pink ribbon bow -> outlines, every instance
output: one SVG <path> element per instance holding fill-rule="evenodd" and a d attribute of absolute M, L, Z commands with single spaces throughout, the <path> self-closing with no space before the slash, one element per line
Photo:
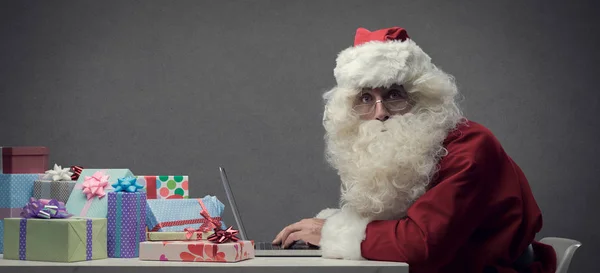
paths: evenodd
<path fill-rule="evenodd" d="M 200 205 L 202 210 L 200 213 L 207 221 L 203 223 L 202 224 L 198 229 L 198 231 L 205 232 L 207 232 L 216 228 L 221 228 L 221 224 L 219 220 L 212 217 L 211 217 L 206 208 L 202 200 L 198 199 Z"/>
<path fill-rule="evenodd" d="M 97 196 L 97 197 L 101 198 L 105 196 L 106 194 L 104 190 L 108 186 L 108 182 L 109 176 L 103 173 L 98 171 L 94 175 L 90 177 L 86 176 L 82 185 L 83 193 L 86 194 L 88 200 L 89 200 Z"/>
<path fill-rule="evenodd" d="M 105 189 L 109 187 L 109 175 L 107 175 L 102 171 L 97 171 L 94 175 L 85 177 L 84 182 L 75 186 L 76 189 L 82 189 L 82 193 L 87 197 L 87 201 L 81 211 L 79 216 L 85 217 L 95 197 L 99 199 L 103 198 L 106 194 Z"/>

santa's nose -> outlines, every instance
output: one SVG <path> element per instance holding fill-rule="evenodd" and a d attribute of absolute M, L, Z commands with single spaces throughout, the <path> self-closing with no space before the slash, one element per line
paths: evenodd
<path fill-rule="evenodd" d="M 376 119 L 383 122 L 389 119 L 390 118 L 390 114 L 389 112 L 380 100 L 378 100 L 375 105 L 375 119 Z"/>

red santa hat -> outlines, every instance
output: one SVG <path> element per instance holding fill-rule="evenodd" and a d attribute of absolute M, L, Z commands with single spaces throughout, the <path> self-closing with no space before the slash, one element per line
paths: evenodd
<path fill-rule="evenodd" d="M 357 28 L 353 47 L 348 48 L 339 53 L 334 73 L 338 86 L 357 90 L 367 87 L 388 87 L 394 84 L 409 84 L 431 68 L 431 60 L 408 35 L 405 29 L 398 27 L 377 30 L 372 32 L 364 28 Z"/>

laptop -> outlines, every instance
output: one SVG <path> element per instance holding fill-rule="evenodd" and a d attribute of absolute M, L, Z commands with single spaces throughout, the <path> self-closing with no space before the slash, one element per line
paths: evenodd
<path fill-rule="evenodd" d="M 255 242 L 255 256 L 259 257 L 262 256 L 289 257 L 294 257 L 301 256 L 308 257 L 321 257 L 321 251 L 318 247 L 301 243 L 294 244 L 290 247 L 285 249 L 278 245 L 274 245 L 270 242 Z M 220 175 L 227 197 L 230 206 L 239 232 L 238 234 L 240 239 L 247 240 L 246 231 L 242 222 L 227 176 L 224 168 L 220 167 Z"/>

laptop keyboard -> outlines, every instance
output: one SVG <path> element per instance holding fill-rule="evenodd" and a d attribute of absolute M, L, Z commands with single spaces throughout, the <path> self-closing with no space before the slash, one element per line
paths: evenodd
<path fill-rule="evenodd" d="M 256 242 L 255 245 L 255 249 L 258 250 L 291 250 L 289 249 L 298 250 L 302 250 L 304 249 L 309 250 L 319 249 L 318 247 L 305 244 L 294 244 L 290 247 L 286 248 L 283 248 L 279 245 L 273 245 L 272 243 L 268 242 Z"/>

